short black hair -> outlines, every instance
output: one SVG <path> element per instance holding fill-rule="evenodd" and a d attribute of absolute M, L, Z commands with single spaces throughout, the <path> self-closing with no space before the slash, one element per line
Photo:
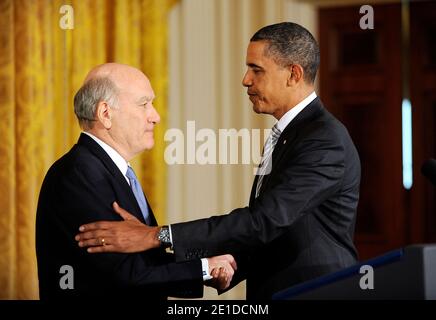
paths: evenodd
<path fill-rule="evenodd" d="M 291 64 L 297 64 L 301 65 L 304 71 L 304 79 L 309 83 L 314 83 L 320 60 L 319 46 L 311 33 L 306 29 L 300 25 L 290 22 L 284 22 L 264 27 L 257 31 L 249 41 L 267 41 L 268 44 L 265 50 L 265 55 L 270 56 L 274 59 L 276 63 L 284 67 Z"/>

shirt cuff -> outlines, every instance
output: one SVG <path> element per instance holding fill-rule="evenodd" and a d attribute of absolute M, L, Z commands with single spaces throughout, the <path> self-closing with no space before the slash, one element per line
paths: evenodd
<path fill-rule="evenodd" d="M 209 266 L 207 258 L 202 258 L 201 261 L 202 265 L 202 269 L 203 281 L 206 281 L 212 279 L 212 277 L 209 273 Z M 168 225 L 171 248 L 173 247 L 173 243 L 172 234 L 171 225 Z"/>
<path fill-rule="evenodd" d="M 173 247 L 173 243 L 172 232 L 171 225 L 168 225 L 169 233 L 170 240 L 171 246 L 171 250 Z"/>
<path fill-rule="evenodd" d="M 212 279 L 212 277 L 209 273 L 209 266 L 207 258 L 203 258 L 201 259 L 202 267 L 203 281 L 204 281 Z"/>

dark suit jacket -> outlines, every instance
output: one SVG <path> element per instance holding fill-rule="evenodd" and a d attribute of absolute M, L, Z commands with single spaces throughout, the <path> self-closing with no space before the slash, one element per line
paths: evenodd
<path fill-rule="evenodd" d="M 236 255 L 240 271 L 234 276 L 234 283 L 247 278 L 247 299 L 270 299 L 274 293 L 291 285 L 323 275 L 351 265 L 356 262 L 357 256 L 353 241 L 360 182 L 360 161 L 354 145 L 345 127 L 324 108 L 320 100 L 316 98 L 294 118 L 281 134 L 273 152 L 272 172 L 264 177 L 259 197 L 254 198 L 257 181 L 256 177 L 252 189 L 249 207 L 236 209 L 226 215 L 216 216 L 206 219 L 172 225 L 173 244 L 177 260 L 182 260 L 230 252 Z"/>
<path fill-rule="evenodd" d="M 39 197 L 36 224 L 36 245 L 40 291 L 40 299 L 86 298 L 93 297 L 108 299 L 117 298 L 137 298 L 144 302 L 150 299 L 164 299 L 169 295 L 189 297 L 202 297 L 203 290 L 201 260 L 176 263 L 173 255 L 167 253 L 162 249 L 151 250 L 143 253 L 129 254 L 112 253 L 90 254 L 84 249 L 79 247 L 74 239 L 80 225 L 99 220 L 122 220 L 112 209 L 112 201 L 117 201 L 119 205 L 135 215 L 139 219 L 144 222 L 139 206 L 125 178 L 105 151 L 89 136 L 82 134 L 77 144 L 50 168 L 44 180 Z M 60 269 L 62 265 L 72 266 L 74 273 L 74 290 L 61 289 L 59 283 L 62 276 Z M 153 226 L 157 224 L 151 212 Z"/>

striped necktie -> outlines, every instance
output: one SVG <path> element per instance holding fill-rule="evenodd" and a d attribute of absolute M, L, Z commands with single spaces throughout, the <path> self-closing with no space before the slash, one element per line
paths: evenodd
<path fill-rule="evenodd" d="M 275 146 L 280 136 L 281 132 L 278 128 L 276 123 L 273 127 L 269 136 L 265 144 L 261 162 L 258 169 L 257 175 L 259 175 L 256 188 L 256 193 L 255 197 L 257 198 L 259 195 L 260 189 L 262 185 L 263 177 L 271 172 L 272 168 L 272 154 Z"/>
<path fill-rule="evenodd" d="M 145 221 L 149 226 L 150 223 L 150 217 L 148 205 L 143 191 L 141 186 L 133 170 L 129 165 L 126 174 L 130 182 L 130 185 L 134 195 L 140 208 Z"/>

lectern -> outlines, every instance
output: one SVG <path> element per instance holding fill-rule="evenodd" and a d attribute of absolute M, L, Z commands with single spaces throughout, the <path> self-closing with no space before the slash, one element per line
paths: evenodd
<path fill-rule="evenodd" d="M 426 245 L 413 245 L 398 249 L 339 271 L 302 283 L 281 291 L 273 295 L 273 300 L 287 300 L 296 299 L 300 300 L 325 299 L 354 299 L 358 300 L 365 299 L 373 300 L 390 299 L 415 299 L 419 300 L 428 299 L 436 300 L 436 243 Z"/>

